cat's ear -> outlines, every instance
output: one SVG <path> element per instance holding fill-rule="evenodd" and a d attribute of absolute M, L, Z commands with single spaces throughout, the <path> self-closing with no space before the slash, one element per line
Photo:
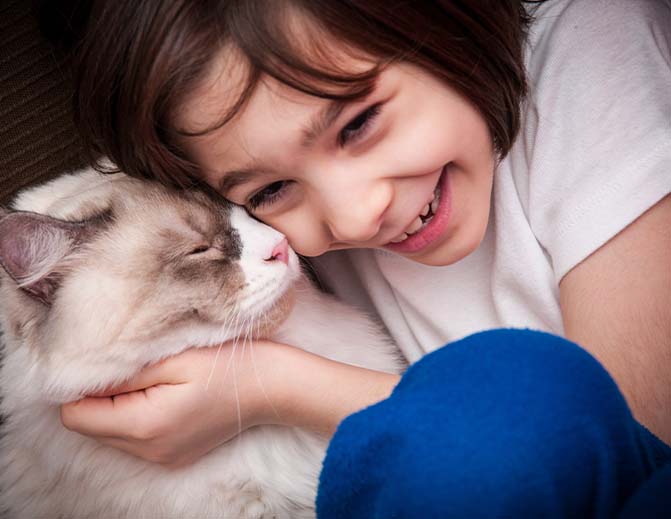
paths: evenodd
<path fill-rule="evenodd" d="M 67 257 L 89 232 L 85 223 L 64 221 L 31 212 L 4 212 L 0 211 L 0 264 L 12 279 L 28 294 L 45 304 L 50 305 L 60 282 L 59 268 Z"/>

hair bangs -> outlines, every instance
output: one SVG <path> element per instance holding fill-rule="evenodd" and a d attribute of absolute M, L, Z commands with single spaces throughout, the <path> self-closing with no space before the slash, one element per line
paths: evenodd
<path fill-rule="evenodd" d="M 273 2 L 270 7 L 266 1 L 252 1 L 232 3 L 227 14 L 226 43 L 221 46 L 232 45 L 245 63 L 246 71 L 243 85 L 237 97 L 224 112 L 215 124 L 201 130 L 191 131 L 179 130 L 181 136 L 200 136 L 221 128 L 240 112 L 252 96 L 257 85 L 266 76 L 290 88 L 318 98 L 347 101 L 361 99 L 372 91 L 383 65 L 383 59 L 375 59 L 353 47 L 347 48 L 316 19 L 305 10 L 289 2 Z M 352 62 L 359 64 L 359 70 L 353 70 Z"/>
<path fill-rule="evenodd" d="M 95 155 L 103 155 L 131 176 L 156 180 L 180 187 L 202 183 L 202 172 L 187 150 L 184 140 L 222 127 L 246 107 L 260 81 L 271 79 L 310 96 L 341 101 L 360 100 L 372 91 L 380 72 L 390 63 L 408 61 L 435 75 L 466 98 L 480 111 L 489 127 L 496 150 L 501 158 L 507 153 L 520 127 L 520 104 L 525 95 L 524 44 L 530 18 L 521 0 L 466 2 L 400 2 L 391 7 L 386 0 L 347 1 L 333 0 L 194 0 L 149 1 L 117 0 L 91 4 L 92 11 L 76 50 L 76 72 L 75 119 L 88 149 Z M 198 128 L 178 129 L 177 116 L 213 72 L 230 83 L 232 93 L 222 108 Z M 246 71 L 238 80 L 218 62 L 229 46 Z"/>

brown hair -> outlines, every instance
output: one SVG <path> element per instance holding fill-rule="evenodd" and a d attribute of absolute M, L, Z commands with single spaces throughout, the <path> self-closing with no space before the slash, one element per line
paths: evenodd
<path fill-rule="evenodd" d="M 357 99 L 370 91 L 380 67 L 354 75 L 323 59 L 329 52 L 314 36 L 295 33 L 300 29 L 286 27 L 288 9 L 297 9 L 315 27 L 343 42 L 342 46 L 379 59 L 380 66 L 392 60 L 408 60 L 428 70 L 465 96 L 482 114 L 489 127 L 497 153 L 503 158 L 509 150 L 520 126 L 520 104 L 526 92 L 523 49 L 529 18 L 521 0 L 455 0 L 396 2 L 392 9 L 386 0 L 150 0 L 116 0 L 112 2 L 94 2 L 87 28 L 80 42 L 76 71 L 75 113 L 78 126 L 90 149 L 109 157 L 120 169 L 131 175 L 180 186 L 198 182 L 198 168 L 179 145 L 185 134 L 173 126 L 174 113 L 202 79 L 217 53 L 225 44 L 233 44 L 249 62 L 247 81 L 239 100 L 221 119 L 222 125 L 243 106 L 264 74 L 309 94 L 330 99 Z"/>

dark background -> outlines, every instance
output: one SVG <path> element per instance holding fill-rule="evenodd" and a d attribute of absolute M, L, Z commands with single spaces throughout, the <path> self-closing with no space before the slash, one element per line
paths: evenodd
<path fill-rule="evenodd" d="M 5 205 L 17 190 L 82 166 L 86 160 L 72 120 L 72 83 L 70 67 L 70 43 L 68 29 L 76 28 L 76 19 L 62 13 L 64 3 L 57 0 L 34 2 L 27 0 L 0 0 L 0 203 Z"/>

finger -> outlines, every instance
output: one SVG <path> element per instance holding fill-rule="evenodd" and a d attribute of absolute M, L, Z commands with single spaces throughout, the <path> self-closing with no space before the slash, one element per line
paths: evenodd
<path fill-rule="evenodd" d="M 151 432 L 149 425 L 161 418 L 155 414 L 155 408 L 148 399 L 144 391 L 136 391 L 113 397 L 87 398 L 61 406 L 61 420 L 67 428 L 88 436 L 99 438 L 103 437 L 134 438 L 149 437 Z"/>
<path fill-rule="evenodd" d="M 171 457 L 155 447 L 146 445 L 141 442 L 127 440 L 127 439 L 111 437 L 96 438 L 99 443 L 116 449 L 143 460 L 168 466 L 172 466 L 177 461 L 177 457 Z"/>
<path fill-rule="evenodd" d="M 178 384 L 186 382 L 185 370 L 179 369 L 180 365 L 174 356 L 155 364 L 151 365 L 145 367 L 130 379 L 119 384 L 109 387 L 93 393 L 89 396 L 96 397 L 106 397 L 142 390 L 152 386 L 167 384 Z"/>

